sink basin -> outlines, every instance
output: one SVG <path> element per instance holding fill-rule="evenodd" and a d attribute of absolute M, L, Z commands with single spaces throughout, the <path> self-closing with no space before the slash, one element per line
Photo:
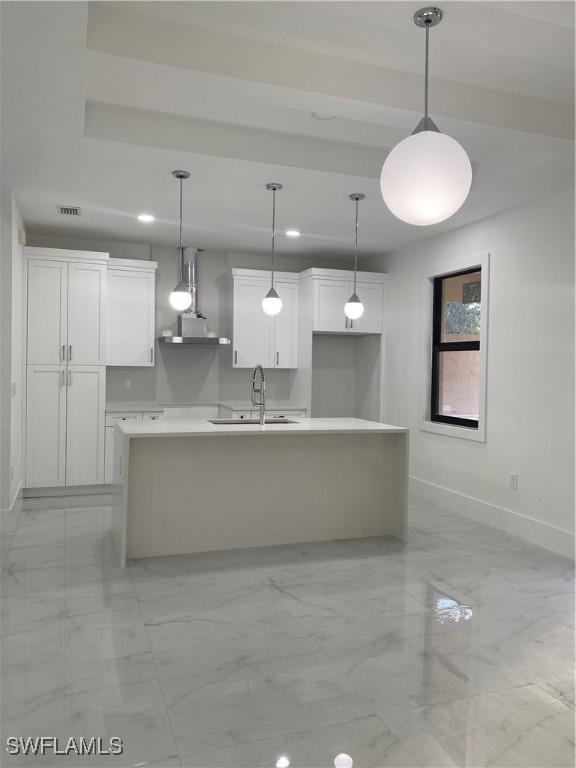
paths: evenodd
<path fill-rule="evenodd" d="M 209 422 L 216 425 L 258 425 L 260 422 L 256 419 L 211 419 Z M 285 418 L 274 418 L 270 419 L 266 419 L 264 424 L 293 424 L 298 422 Z"/>

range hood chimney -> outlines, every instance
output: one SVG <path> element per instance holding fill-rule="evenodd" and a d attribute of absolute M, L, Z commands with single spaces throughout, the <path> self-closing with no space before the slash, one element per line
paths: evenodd
<path fill-rule="evenodd" d="M 196 345 L 211 346 L 230 345 L 231 341 L 229 338 L 219 337 L 209 333 L 207 319 L 201 312 L 199 306 L 198 275 L 198 256 L 203 252 L 200 248 L 186 247 L 181 250 L 181 281 L 187 285 L 192 299 L 190 307 L 179 315 L 177 321 L 177 336 L 167 337 L 163 336 L 158 339 L 161 344 L 184 345 Z"/>

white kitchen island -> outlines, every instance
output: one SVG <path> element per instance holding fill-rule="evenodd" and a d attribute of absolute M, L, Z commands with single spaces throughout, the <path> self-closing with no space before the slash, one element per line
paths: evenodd
<path fill-rule="evenodd" d="M 208 421 L 126 422 L 116 426 L 116 442 L 114 540 L 122 568 L 127 559 L 292 543 L 389 535 L 404 539 L 407 513 L 408 429 L 354 418 L 332 419 L 301 419 L 291 424 L 213 424 Z"/>

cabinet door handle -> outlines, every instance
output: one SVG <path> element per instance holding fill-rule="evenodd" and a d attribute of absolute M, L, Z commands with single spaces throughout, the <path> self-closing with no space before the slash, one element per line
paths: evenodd
<path fill-rule="evenodd" d="M 346 316 L 345 321 L 345 328 L 348 328 L 348 319 Z"/>
<path fill-rule="evenodd" d="M 68 371 L 68 386 L 71 386 L 72 384 L 72 373 L 69 369 Z"/>
<path fill-rule="evenodd" d="M 61 353 L 60 358 L 61 362 L 64 362 L 66 359 L 66 348 L 64 344 L 61 347 Z"/>
<path fill-rule="evenodd" d="M 72 345 L 69 345 L 68 349 L 69 351 L 68 357 L 68 361 L 71 361 L 72 359 Z"/>
<path fill-rule="evenodd" d="M 62 387 L 65 385 L 65 372 L 63 368 L 60 373 L 60 383 Z"/>
<path fill-rule="evenodd" d="M 238 358 L 237 351 L 234 351 L 234 364 L 237 364 L 238 360 Z"/>
<path fill-rule="evenodd" d="M 276 355 L 276 365 L 279 365 L 279 353 L 277 350 Z"/>
<path fill-rule="evenodd" d="M 352 330 L 353 326 L 353 321 L 351 318 L 350 323 L 350 327 Z"/>
<path fill-rule="evenodd" d="M 154 352 L 153 348 L 150 348 L 150 362 L 153 363 L 154 357 Z"/>

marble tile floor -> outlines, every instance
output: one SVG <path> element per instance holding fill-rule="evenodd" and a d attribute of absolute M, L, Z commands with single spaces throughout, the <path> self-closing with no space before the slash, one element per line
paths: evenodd
<path fill-rule="evenodd" d="M 398 766 L 510 766 L 559 768 L 574 765 L 574 571 L 572 562 L 508 535 L 433 506 L 415 502 L 411 507 L 409 540 L 405 545 L 388 538 L 342 541 L 133 561 L 124 572 L 115 567 L 110 539 L 110 508 L 105 497 L 26 499 L 21 512 L 1 534 L 0 627 L 2 766 L 180 766 L 184 768 L 271 768 L 285 755 L 293 768 L 331 768 L 338 753 L 351 755 L 355 768 Z M 9 737 L 56 736 L 63 745 L 71 737 L 123 738 L 124 753 L 116 756 L 6 755 L 5 740 Z"/>

